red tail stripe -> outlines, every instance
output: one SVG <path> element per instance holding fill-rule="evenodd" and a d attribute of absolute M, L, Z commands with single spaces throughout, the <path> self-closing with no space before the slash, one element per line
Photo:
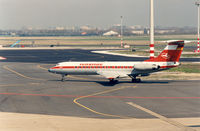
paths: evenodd
<path fill-rule="evenodd" d="M 154 44 L 150 44 L 150 47 L 154 47 Z"/>

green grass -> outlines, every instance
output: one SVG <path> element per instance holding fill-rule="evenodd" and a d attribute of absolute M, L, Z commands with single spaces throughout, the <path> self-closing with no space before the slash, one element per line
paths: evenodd
<path fill-rule="evenodd" d="M 197 54 L 182 54 L 183 57 L 200 57 L 200 53 L 195 53 Z"/>
<path fill-rule="evenodd" d="M 166 71 L 168 72 L 177 72 L 192 73 L 200 73 L 200 64 L 192 63 L 193 64 L 184 63 L 178 67 L 174 68 L 172 68 L 169 70 Z"/>

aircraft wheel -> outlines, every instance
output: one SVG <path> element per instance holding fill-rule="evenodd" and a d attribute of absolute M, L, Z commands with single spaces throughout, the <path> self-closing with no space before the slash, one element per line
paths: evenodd
<path fill-rule="evenodd" d="M 65 80 L 65 76 L 66 76 L 68 75 L 64 74 L 63 73 L 61 81 L 64 82 Z"/>
<path fill-rule="evenodd" d="M 109 83 L 118 83 L 119 81 L 118 80 L 110 79 Z"/>
<path fill-rule="evenodd" d="M 137 79 L 132 79 L 132 83 L 140 83 L 141 81 L 141 79 L 139 78 Z"/>
<path fill-rule="evenodd" d="M 141 81 L 140 77 L 139 79 L 136 79 L 137 84 L 138 83 L 142 82 Z"/>

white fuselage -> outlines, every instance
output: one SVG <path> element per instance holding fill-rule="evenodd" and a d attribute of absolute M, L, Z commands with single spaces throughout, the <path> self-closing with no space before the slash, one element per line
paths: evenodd
<path fill-rule="evenodd" d="M 61 62 L 63 63 L 59 63 L 54 67 L 50 68 L 49 71 L 50 72 L 58 74 L 75 75 L 95 75 L 99 74 L 99 72 L 116 72 L 120 75 L 117 77 L 124 77 L 130 75 L 141 75 L 159 71 L 173 67 L 175 67 L 179 65 L 179 63 L 171 62 Z"/>

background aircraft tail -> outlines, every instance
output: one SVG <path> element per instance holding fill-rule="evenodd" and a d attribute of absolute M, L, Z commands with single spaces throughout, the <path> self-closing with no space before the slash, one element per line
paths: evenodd
<path fill-rule="evenodd" d="M 158 57 L 147 60 L 145 61 L 148 62 L 178 62 L 182 53 L 182 51 L 184 47 L 184 42 L 183 40 L 181 41 L 172 41 L 169 43 L 168 44 L 166 48 L 162 51 Z"/>

